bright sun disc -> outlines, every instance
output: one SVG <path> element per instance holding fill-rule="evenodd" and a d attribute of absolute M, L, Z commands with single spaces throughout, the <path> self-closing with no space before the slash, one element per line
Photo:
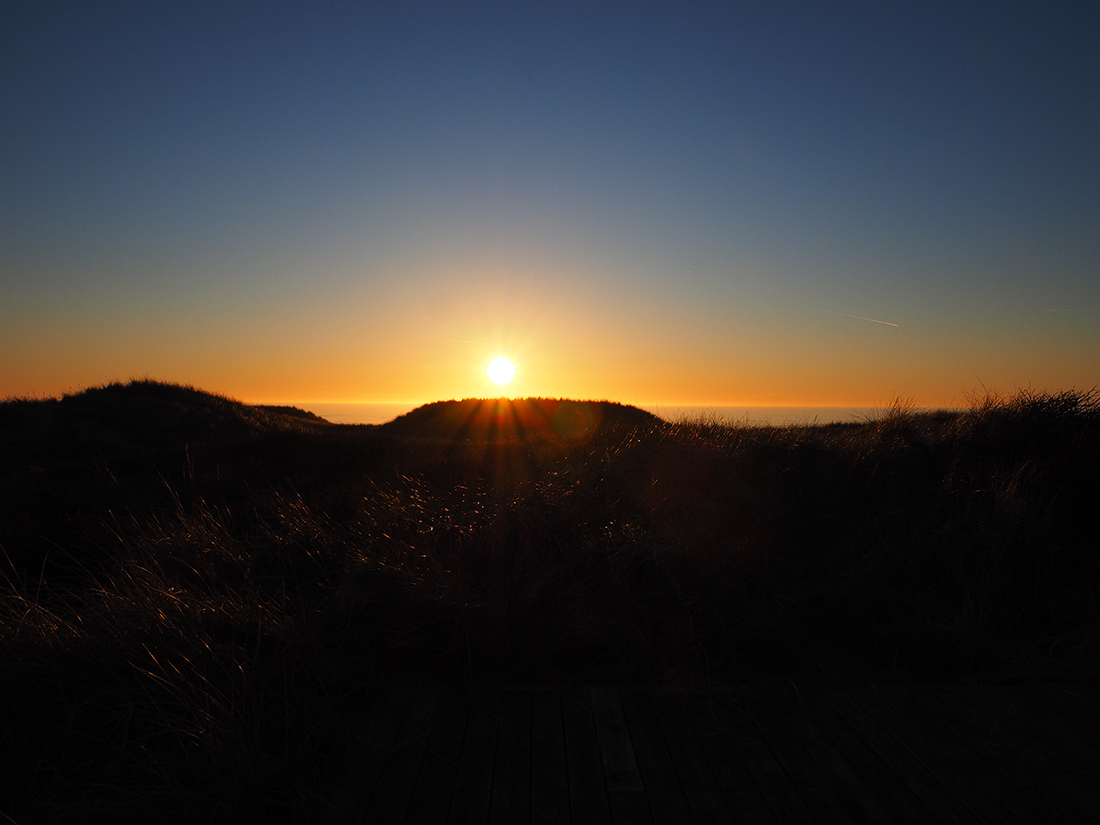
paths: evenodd
<path fill-rule="evenodd" d="M 490 362 L 487 372 L 491 381 L 498 385 L 504 385 L 509 383 L 513 380 L 515 372 L 515 366 L 509 359 L 502 357 L 497 357 Z"/>

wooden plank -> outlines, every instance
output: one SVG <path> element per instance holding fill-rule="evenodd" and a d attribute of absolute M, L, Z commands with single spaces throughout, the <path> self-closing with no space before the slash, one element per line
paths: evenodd
<path fill-rule="evenodd" d="M 406 817 L 406 822 L 436 825 L 446 821 L 463 746 L 470 709 L 470 697 L 468 693 L 449 692 L 440 699 L 435 726 L 424 756 Z"/>
<path fill-rule="evenodd" d="M 848 688 L 846 694 L 884 728 L 890 731 L 925 769 L 932 775 L 978 820 L 1000 822 L 1018 821 L 1013 814 L 971 777 L 968 764 L 962 764 L 951 755 L 959 753 L 956 749 L 941 750 L 935 743 L 936 737 L 922 727 L 915 726 L 896 710 L 871 687 Z"/>
<path fill-rule="evenodd" d="M 653 825 L 653 823 L 645 793 L 641 791 L 609 791 L 608 794 L 614 825 Z"/>
<path fill-rule="evenodd" d="M 859 822 L 897 825 L 898 819 L 868 783 L 862 779 L 842 753 L 811 719 L 802 703 L 801 697 L 797 696 L 794 701 L 782 700 L 777 697 L 771 700 L 777 713 L 787 724 L 798 741 L 803 744 L 839 797 Z"/>
<path fill-rule="evenodd" d="M 554 690 L 534 691 L 531 696 L 532 719 L 531 726 L 531 789 L 568 791 L 568 779 L 566 763 L 560 691 Z"/>
<path fill-rule="evenodd" d="M 596 723 L 598 740 L 604 771 L 605 784 L 609 792 L 640 792 L 644 790 L 627 724 L 616 688 L 592 687 L 590 691 L 591 704 Z"/>
<path fill-rule="evenodd" d="M 909 786 L 905 784 L 891 768 L 858 734 L 817 691 L 803 693 L 804 706 L 808 715 L 837 750 L 842 753 L 865 784 L 875 789 L 878 796 L 899 821 L 905 823 L 926 823 L 935 821 L 933 815 Z"/>
<path fill-rule="evenodd" d="M 531 788 L 531 825 L 569 825 L 570 821 L 569 796 L 568 790 L 564 788 Z"/>
<path fill-rule="evenodd" d="M 384 688 L 377 687 L 368 692 L 353 717 L 352 728 L 365 728 L 355 737 L 359 752 L 326 803 L 329 815 L 334 822 L 352 822 L 359 823 L 372 798 L 385 767 L 386 761 L 392 749 L 384 750 L 384 743 L 393 738 L 399 737 L 409 709 L 412 691 L 391 691 L 388 684 Z M 379 707 L 388 707 L 392 712 L 377 718 Z M 373 707 L 368 710 L 366 706 L 373 703 Z"/>
<path fill-rule="evenodd" d="M 822 823 L 856 823 L 853 814 L 837 794 L 832 781 L 825 777 L 807 749 L 806 744 L 798 739 L 775 709 L 775 703 L 789 703 L 798 701 L 798 692 L 787 685 L 770 688 L 768 699 L 745 697 L 738 704 L 745 714 L 739 721 L 734 713 L 733 720 L 743 727 L 754 725 L 770 750 L 770 754 L 764 754 L 760 766 L 769 774 L 777 769 L 782 777 L 776 776 L 772 784 L 781 794 L 786 787 L 791 787 L 813 818 Z M 806 821 L 791 798 L 790 813 Z"/>
<path fill-rule="evenodd" d="M 691 810 L 677 777 L 676 768 L 666 746 L 659 722 L 654 712 L 652 696 L 638 693 L 622 693 L 619 698 L 630 733 L 636 759 L 653 818 L 656 822 L 663 823 L 687 822 L 691 820 Z"/>
<path fill-rule="evenodd" d="M 1064 804 L 1075 817 L 1100 821 L 1100 801 L 1092 784 L 1087 784 L 1077 777 L 1067 774 L 1063 766 L 1052 760 L 1046 752 L 1044 743 L 1038 743 L 1028 735 L 1028 730 L 1018 717 L 1018 711 L 1014 704 L 994 701 L 994 693 L 953 688 L 944 690 L 943 700 L 955 709 L 956 719 L 960 712 L 969 716 L 982 730 L 1026 765 L 1055 796 L 1064 800 Z"/>
<path fill-rule="evenodd" d="M 914 757 L 905 743 L 880 724 L 855 702 L 845 690 L 835 689 L 826 692 L 826 699 L 858 733 L 861 737 L 897 774 L 922 800 L 939 822 L 969 825 L 978 821 L 974 815 L 959 802 L 945 785 Z"/>
<path fill-rule="evenodd" d="M 955 698 L 947 694 L 948 689 L 913 689 L 908 693 L 909 701 L 917 703 L 942 727 L 983 758 L 984 762 L 1004 777 L 1011 784 L 1032 799 L 1040 811 L 1045 811 L 1058 821 L 1072 821 L 1079 816 L 1068 804 L 1064 796 L 1054 791 L 1049 785 L 1020 754 L 1007 747 L 994 736 L 996 728 L 983 724 Z"/>
<path fill-rule="evenodd" d="M 1079 685 L 1069 685 L 1056 684 L 1043 686 L 1044 698 L 1049 705 L 1058 709 L 1064 719 L 1071 720 L 1082 733 L 1089 736 L 1094 743 L 1100 743 L 1100 700 L 1095 689 Z"/>
<path fill-rule="evenodd" d="M 569 787 L 571 818 L 573 825 L 586 825 L 590 823 L 610 824 L 611 816 L 604 778 L 594 715 L 592 711 L 588 691 L 572 688 L 562 692 L 562 708 Z"/>
<path fill-rule="evenodd" d="M 427 691 L 410 692 L 409 709 L 399 727 L 404 744 L 374 767 L 364 762 L 355 796 L 364 800 L 364 784 L 376 785 L 361 811 L 363 823 L 504 822 L 562 823 L 846 821 L 889 822 L 960 821 L 1100 821 L 1100 793 L 1093 787 L 1100 761 L 1096 702 L 1088 695 L 1053 686 L 980 688 L 852 688 L 822 692 L 803 688 L 800 694 L 772 684 L 766 693 L 747 693 L 704 703 L 609 689 L 456 693 L 443 696 L 431 721 L 436 698 Z"/>
<path fill-rule="evenodd" d="M 707 705 L 696 703 L 688 707 L 687 712 L 697 734 L 709 738 L 711 751 L 735 749 L 770 811 L 775 822 L 782 823 L 806 822 L 811 820 L 811 815 L 749 716 L 751 712 L 745 703 L 752 701 L 743 696 Z"/>
<path fill-rule="evenodd" d="M 500 709 L 490 811 L 490 825 L 526 825 L 530 818 L 531 710 L 531 696 L 529 691 L 509 690 L 502 694 Z"/>
<path fill-rule="evenodd" d="M 500 692 L 491 690 L 478 690 L 471 695 L 470 708 L 462 752 L 455 780 L 455 791 L 475 791 L 490 792 L 492 788 L 492 779 L 496 746 L 496 739 L 500 701 Z"/>
<path fill-rule="evenodd" d="M 707 763 L 718 787 L 724 791 L 759 792 L 758 786 L 744 759 L 749 750 L 743 736 L 732 737 L 719 723 L 714 704 L 708 701 L 680 701 L 674 705 L 665 702 L 660 716 L 668 717 L 672 725 L 679 725 L 685 732 L 689 730 L 699 744 L 703 760 Z M 688 759 L 695 759 L 689 753 Z M 762 810 L 768 810 L 765 804 Z M 761 805 L 764 799 L 760 796 Z"/>
<path fill-rule="evenodd" d="M 453 792 L 447 819 L 448 825 L 488 825 L 491 796 L 490 791 L 483 791 L 463 789 L 457 789 Z M 368 820 L 364 820 L 363 825 L 374 825 Z"/>
<path fill-rule="evenodd" d="M 1060 765 L 1067 774 L 1092 779 L 1100 762 L 1100 744 L 1084 729 L 1082 713 L 1068 717 L 1062 711 L 1051 706 L 1053 692 L 1038 686 L 1018 687 L 997 686 L 981 689 L 984 694 L 992 697 L 1003 706 L 1009 708 L 1012 724 L 1016 726 L 1021 735 L 1036 743 L 1051 760 Z"/>
<path fill-rule="evenodd" d="M 919 730 L 945 754 L 964 769 L 972 781 L 983 789 L 1009 812 L 1004 821 L 1019 819 L 1026 822 L 1042 821 L 1050 812 L 1039 806 L 1031 795 L 1023 791 L 1019 783 L 1011 780 L 997 767 L 988 750 L 972 747 L 972 742 L 960 736 L 912 697 L 921 688 L 892 686 L 876 688 L 878 695 L 915 728 Z"/>
<path fill-rule="evenodd" d="M 703 745 L 688 719 L 687 708 L 694 704 L 673 700 L 661 701 L 656 713 L 668 750 L 695 821 L 711 823 L 737 822 L 738 818 L 731 810 L 712 770 Z M 719 745 L 709 738 L 709 743 L 719 749 L 726 743 Z"/>
<path fill-rule="evenodd" d="M 382 825 L 404 822 L 432 728 L 431 712 L 436 700 L 427 688 L 419 686 L 413 689 L 409 709 L 402 727 L 402 735 L 406 740 L 387 760 L 374 794 L 364 816 L 364 822 Z"/>

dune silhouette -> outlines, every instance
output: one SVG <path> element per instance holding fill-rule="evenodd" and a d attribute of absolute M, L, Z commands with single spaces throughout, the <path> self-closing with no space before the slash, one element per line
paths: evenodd
<path fill-rule="evenodd" d="M 324 419 L 298 408 L 254 406 L 185 385 L 148 380 L 137 380 L 125 383 L 113 383 L 54 399 L 11 399 L 0 402 L 0 446 L 13 464 L 32 459 L 49 463 L 51 459 L 70 461 L 172 448 L 182 445 L 240 439 L 280 430 L 331 426 Z"/>
<path fill-rule="evenodd" d="M 383 431 L 400 435 L 489 441 L 538 437 L 558 443 L 578 443 L 608 429 L 647 427 L 661 423 L 656 416 L 639 408 L 610 401 L 587 401 L 541 398 L 510 399 L 501 398 L 441 401 L 419 407 L 382 426 Z"/>

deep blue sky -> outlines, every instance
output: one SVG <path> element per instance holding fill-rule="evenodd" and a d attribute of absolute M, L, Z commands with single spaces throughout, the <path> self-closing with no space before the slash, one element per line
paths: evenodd
<path fill-rule="evenodd" d="M 1100 15 L 1095 4 L 982 3 L 566 4 L 188 4 L 7 2 L 0 9 L 0 395 L 48 393 L 139 375 L 184 381 L 252 400 L 424 400 L 488 393 L 481 370 L 498 350 L 517 360 L 517 394 L 597 396 L 638 403 L 879 403 L 901 394 L 923 404 L 948 404 L 984 384 L 998 389 L 1092 387 L 1100 374 Z"/>

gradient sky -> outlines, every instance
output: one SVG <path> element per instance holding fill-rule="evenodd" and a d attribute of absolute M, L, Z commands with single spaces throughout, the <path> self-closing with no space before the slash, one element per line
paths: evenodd
<path fill-rule="evenodd" d="M 148 377 L 191 384 L 251 402 L 413 401 L 500 394 L 484 373 L 493 355 L 508 354 L 518 366 L 509 394 L 611 399 L 636 404 L 877 405 L 902 396 L 924 407 L 958 404 L 975 391 L 1088 389 L 1100 384 L 1100 9 L 1096 3 L 455 3 L 6 2 L 0 11 L 0 396 L 55 395 L 114 380 Z"/>

